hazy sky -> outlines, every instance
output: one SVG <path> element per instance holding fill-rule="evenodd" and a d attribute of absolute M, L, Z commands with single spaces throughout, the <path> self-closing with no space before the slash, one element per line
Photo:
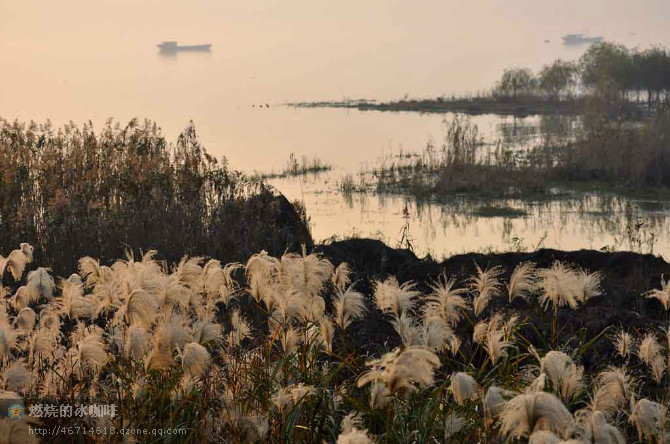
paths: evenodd
<path fill-rule="evenodd" d="M 599 0 L 541 1 L 534 0 L 482 1 L 341 1 L 291 1 L 153 0 L 109 0 L 13 1 L 3 0 L 0 4 L 0 46 L 2 66 L 33 77 L 35 68 L 54 70 L 91 69 L 87 64 L 113 65 L 117 69 L 123 68 L 114 60 L 125 61 L 127 55 L 151 51 L 159 41 L 172 39 L 187 43 L 213 43 L 216 58 L 225 59 L 232 81 L 241 81 L 237 76 L 254 77 L 262 90 L 273 89 L 277 98 L 325 96 L 335 93 L 354 95 L 391 95 L 436 93 L 477 89 L 486 85 L 499 74 L 500 68 L 511 64 L 540 64 L 554 57 L 556 51 L 544 44 L 544 38 L 558 44 L 561 35 L 571 32 L 586 32 L 633 44 L 670 43 L 670 2 L 666 0 L 625 1 Z"/>

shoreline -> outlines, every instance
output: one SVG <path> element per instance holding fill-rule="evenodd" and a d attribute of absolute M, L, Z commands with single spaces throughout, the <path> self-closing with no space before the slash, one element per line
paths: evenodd
<path fill-rule="evenodd" d="M 286 106 L 297 108 L 339 108 L 356 109 L 362 111 L 413 112 L 426 113 L 460 113 L 472 115 L 492 114 L 522 117 L 533 115 L 549 115 L 553 114 L 566 115 L 580 115 L 584 113 L 588 98 L 584 97 L 560 100 L 556 101 L 538 98 L 519 98 L 515 100 L 504 98 L 489 97 L 478 98 L 450 99 L 412 99 L 384 102 L 378 102 L 371 100 L 325 101 L 285 103 Z M 628 102 L 623 113 L 638 114 L 642 111 L 638 105 L 633 102 Z"/>

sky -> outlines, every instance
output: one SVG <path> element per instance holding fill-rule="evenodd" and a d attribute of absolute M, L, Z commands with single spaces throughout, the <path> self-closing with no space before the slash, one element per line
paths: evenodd
<path fill-rule="evenodd" d="M 584 0 L 552 1 L 432 1 L 295 1 L 147 0 L 64 0 L 57 2 L 29 0 L 13 1 L 3 0 L 0 4 L 0 48 L 4 54 L 0 65 L 33 82 L 56 76 L 42 71 L 96 71 L 95 66 L 118 69 L 114 74 L 121 79 L 143 75 L 124 65 L 132 55 L 140 57 L 162 40 L 177 40 L 183 43 L 213 43 L 216 57 L 226 62 L 221 74 L 225 82 L 226 74 L 250 95 L 255 88 L 278 99 L 322 97 L 333 94 L 381 96 L 393 96 L 473 91 L 487 86 L 504 66 L 518 64 L 538 66 L 552 59 L 557 51 L 543 40 L 548 39 L 558 46 L 562 35 L 573 32 L 585 32 L 632 44 L 670 44 L 670 3 L 666 0 L 627 1 Z M 65 84 L 76 79 L 68 75 L 58 81 Z"/>

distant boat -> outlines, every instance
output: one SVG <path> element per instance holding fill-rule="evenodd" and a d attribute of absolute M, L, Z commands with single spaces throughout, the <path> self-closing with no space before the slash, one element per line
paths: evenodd
<path fill-rule="evenodd" d="M 604 39 L 602 36 L 598 36 L 590 37 L 583 34 L 567 34 L 562 37 L 564 45 L 570 46 L 574 46 L 600 42 Z"/>
<path fill-rule="evenodd" d="M 175 41 L 165 41 L 157 45 L 157 46 L 161 52 L 165 53 L 188 52 L 210 52 L 212 44 L 192 45 L 180 45 Z"/>

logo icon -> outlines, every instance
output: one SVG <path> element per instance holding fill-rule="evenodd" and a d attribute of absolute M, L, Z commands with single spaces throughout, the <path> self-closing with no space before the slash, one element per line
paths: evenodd
<path fill-rule="evenodd" d="M 11 405 L 8 410 L 8 414 L 9 418 L 13 420 L 17 420 L 23 418 L 24 413 L 24 409 L 22 405 L 18 403 Z"/>

